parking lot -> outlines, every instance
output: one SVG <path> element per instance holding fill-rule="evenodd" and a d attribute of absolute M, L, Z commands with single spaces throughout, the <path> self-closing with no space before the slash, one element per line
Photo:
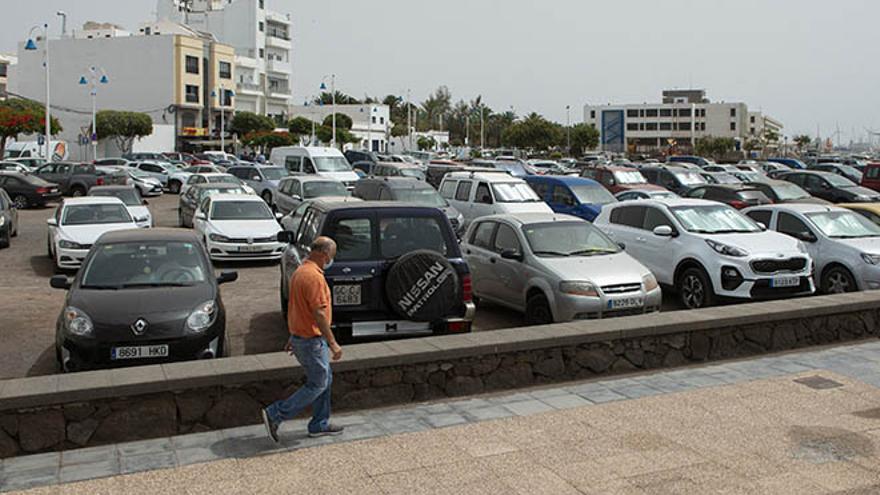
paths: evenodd
<path fill-rule="evenodd" d="M 46 238 L 47 234 L 46 219 L 54 212 L 54 208 L 20 210 L 20 234 L 12 242 L 11 248 L 0 250 L 0 379 L 55 373 L 54 339 L 56 319 L 64 303 L 65 292 L 49 288 L 49 279 L 54 273 L 53 262 L 47 257 Z M 218 266 L 217 269 L 233 269 L 239 272 L 239 281 L 223 286 L 223 297 L 227 310 L 227 331 L 230 337 L 230 351 L 232 355 L 263 353 L 279 350 L 285 342 L 286 331 L 279 307 L 279 270 L 276 263 L 231 263 Z M 480 331 L 521 326 L 523 321 L 522 315 L 496 306 L 484 305 L 478 310 L 474 330 Z M 149 199 L 149 206 L 158 227 L 177 227 L 177 195 L 167 194 L 157 198 Z"/>

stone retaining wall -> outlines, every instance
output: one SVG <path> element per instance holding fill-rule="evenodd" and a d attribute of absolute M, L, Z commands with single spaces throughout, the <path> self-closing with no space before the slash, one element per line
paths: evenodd
<path fill-rule="evenodd" d="M 334 365 L 333 401 L 335 410 L 365 408 L 470 394 L 618 373 L 734 358 L 809 346 L 862 339 L 880 334 L 880 293 L 870 292 L 650 315 L 458 335 L 346 346 L 344 360 Z M 166 436 L 259 423 L 259 408 L 291 392 L 304 380 L 300 366 L 283 352 L 264 355 L 4 381 L 0 383 L 0 457 Z"/>

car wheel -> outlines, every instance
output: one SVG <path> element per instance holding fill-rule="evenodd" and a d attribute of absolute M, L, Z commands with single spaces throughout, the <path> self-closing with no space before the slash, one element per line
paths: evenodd
<path fill-rule="evenodd" d="M 285 292 L 284 287 L 284 276 L 282 272 L 279 288 L 281 312 L 286 323 L 288 316 L 288 304 L 289 298 Z"/>
<path fill-rule="evenodd" d="M 168 185 L 169 191 L 169 192 L 173 194 L 177 194 L 180 192 L 181 184 L 180 182 L 176 181 L 170 181 Z"/>
<path fill-rule="evenodd" d="M 695 309 L 712 306 L 714 297 L 713 290 L 707 276 L 703 270 L 699 268 L 688 268 L 681 276 L 679 280 L 678 289 L 681 302 L 687 309 Z"/>
<path fill-rule="evenodd" d="M 858 291 L 857 283 L 851 273 L 844 267 L 837 266 L 826 270 L 822 277 L 821 286 L 822 292 L 828 294 L 835 294 Z"/>
<path fill-rule="evenodd" d="M 23 195 L 17 195 L 12 198 L 13 204 L 15 208 L 21 210 L 25 209 L 29 206 L 29 202 L 27 198 Z"/>
<path fill-rule="evenodd" d="M 547 324 L 553 323 L 553 318 L 549 303 L 543 294 L 537 294 L 530 297 L 527 302 L 525 319 L 528 326 Z"/>
<path fill-rule="evenodd" d="M 54 257 L 51 240 L 48 236 L 47 239 L 47 257 L 51 259 L 54 259 Z"/>
<path fill-rule="evenodd" d="M 274 206 L 272 200 L 272 196 L 270 191 L 264 191 L 261 197 L 267 205 L 274 208 Z"/>
<path fill-rule="evenodd" d="M 11 242 L 10 240 L 11 234 L 9 230 L 7 230 L 4 236 L 0 238 L 0 249 L 9 247 Z"/>
<path fill-rule="evenodd" d="M 84 188 L 80 186 L 76 186 L 71 189 L 71 196 L 74 197 L 81 197 L 86 195 L 86 192 Z"/>

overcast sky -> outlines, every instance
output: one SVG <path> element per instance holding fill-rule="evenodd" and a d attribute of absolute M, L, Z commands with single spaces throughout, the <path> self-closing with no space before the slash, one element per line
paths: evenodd
<path fill-rule="evenodd" d="M 492 0 L 446 0 L 431 2 L 404 0 L 327 0 L 319 1 L 267 0 L 267 8 L 292 14 L 294 30 L 294 103 L 317 93 L 322 76 L 335 71 L 338 89 L 358 97 L 410 91 L 419 102 L 439 85 L 447 85 L 455 100 L 480 95 L 495 110 L 513 109 L 519 114 L 535 111 L 564 124 L 569 104 L 573 123 L 582 121 L 584 103 L 633 103 L 659 101 L 662 88 L 705 87 L 711 100 L 742 101 L 783 121 L 786 135 L 816 134 L 817 124 L 826 138 L 839 126 L 843 142 L 864 136 L 866 127 L 880 130 L 880 63 L 878 59 L 880 4 L 877 0 Z M 60 20 L 54 12 L 61 8 L 69 13 L 69 27 L 79 27 L 87 20 L 115 22 L 129 28 L 154 15 L 155 0 L 1 0 L 0 5 L 0 51 L 14 51 L 16 42 L 26 37 L 29 26 L 49 19 L 55 36 L 60 32 Z"/>

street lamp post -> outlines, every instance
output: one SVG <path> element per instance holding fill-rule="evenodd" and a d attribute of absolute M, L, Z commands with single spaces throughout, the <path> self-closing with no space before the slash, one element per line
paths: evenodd
<path fill-rule="evenodd" d="M 216 90 L 212 91 L 211 96 L 218 98 L 218 106 L 220 110 L 220 131 L 221 151 L 225 152 L 225 117 L 224 102 L 226 91 L 221 84 Z M 230 89 L 229 94 L 230 98 L 234 96 L 234 93 Z"/>
<path fill-rule="evenodd" d="M 484 115 L 483 106 L 481 103 L 480 108 L 480 144 L 481 152 L 483 151 L 484 147 Z"/>
<path fill-rule="evenodd" d="M 571 147 L 570 136 L 571 127 L 570 120 L 570 105 L 566 105 L 567 122 L 566 127 L 567 150 L 567 152 L 570 152 Z"/>
<path fill-rule="evenodd" d="M 38 49 L 36 43 L 32 37 L 34 30 L 43 28 L 44 53 L 44 61 L 46 90 L 45 113 L 45 159 L 51 161 L 51 147 L 50 143 L 51 131 L 50 94 L 50 56 L 48 23 L 45 23 L 41 26 L 35 26 L 30 29 L 27 42 L 26 43 L 24 49 L 30 51 L 34 51 Z"/>
<path fill-rule="evenodd" d="M 331 74 L 329 75 L 331 82 L 331 93 L 332 129 L 331 146 L 335 148 L 336 146 L 336 121 L 335 80 L 335 74 Z M 325 82 L 328 76 L 324 76 L 320 88 L 322 91 L 327 89 Z"/>
<path fill-rule="evenodd" d="M 89 75 L 88 79 L 84 74 L 79 81 L 79 85 L 88 85 L 90 92 L 92 104 L 92 115 L 91 132 L 89 137 L 92 147 L 93 160 L 97 160 L 97 140 L 96 117 L 96 104 L 97 88 L 98 84 L 107 84 L 109 81 L 105 72 L 102 68 L 91 67 L 89 70 Z"/>

